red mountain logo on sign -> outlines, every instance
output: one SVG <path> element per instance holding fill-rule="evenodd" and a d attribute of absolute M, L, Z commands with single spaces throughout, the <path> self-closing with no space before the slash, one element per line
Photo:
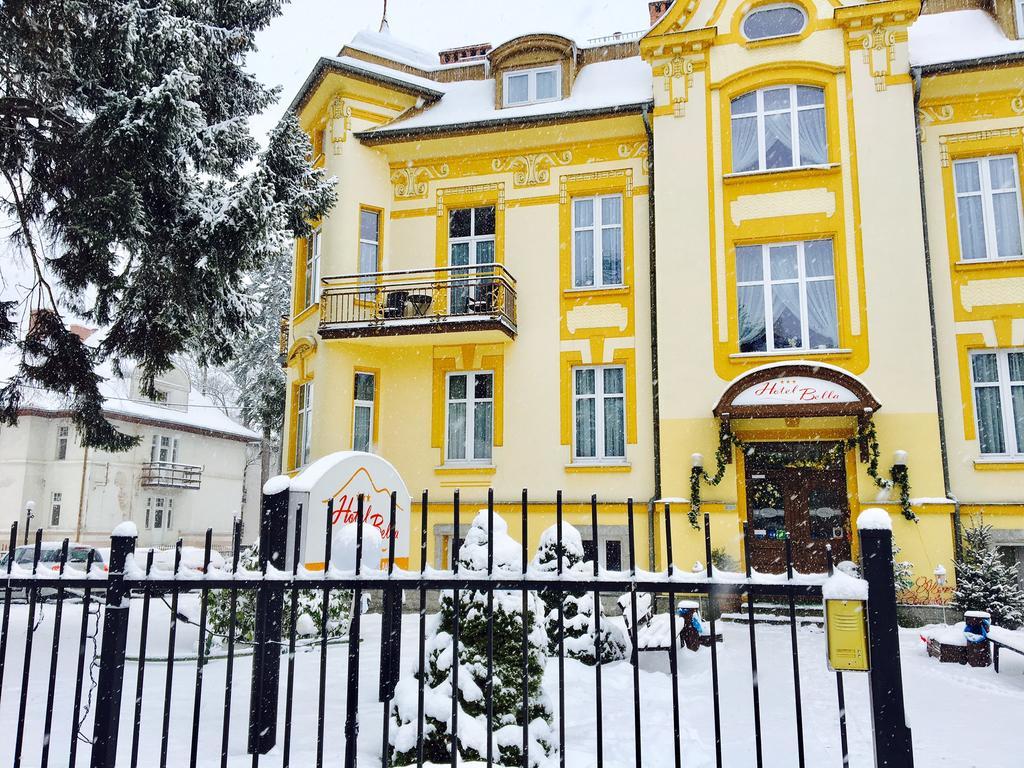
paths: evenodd
<path fill-rule="evenodd" d="M 380 533 L 383 541 L 387 542 L 391 533 L 390 521 L 390 507 L 391 489 L 377 487 L 367 467 L 359 467 L 333 496 L 334 506 L 332 525 L 336 525 L 340 522 L 344 525 L 356 523 L 358 516 L 358 498 L 361 493 L 364 498 L 363 520 L 365 524 L 374 526 Z M 396 500 L 396 521 L 405 510 L 402 506 L 401 501 Z M 401 534 L 397 523 L 395 529 L 396 538 Z"/>

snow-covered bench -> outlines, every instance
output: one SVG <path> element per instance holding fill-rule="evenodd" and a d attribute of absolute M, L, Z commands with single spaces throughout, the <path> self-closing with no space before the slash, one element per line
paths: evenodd
<path fill-rule="evenodd" d="M 1013 631 L 1000 627 L 991 627 L 988 631 L 988 640 L 992 643 L 993 651 L 993 665 L 996 673 L 999 673 L 999 664 L 1000 650 L 1005 649 L 1024 656 L 1024 633 Z"/>

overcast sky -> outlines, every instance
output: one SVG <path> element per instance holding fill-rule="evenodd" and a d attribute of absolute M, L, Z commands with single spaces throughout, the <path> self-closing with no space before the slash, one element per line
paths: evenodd
<path fill-rule="evenodd" d="M 649 17 L 646 0 L 415 0 L 388 0 L 389 31 L 394 37 L 433 52 L 461 45 L 487 42 L 496 45 L 515 36 L 529 32 L 559 32 L 584 45 L 589 38 L 647 28 Z M 249 59 L 249 67 L 264 84 L 282 86 L 279 102 L 252 121 L 253 132 L 261 142 L 276 122 L 320 56 L 333 56 L 359 31 L 370 28 L 376 31 L 380 24 L 384 0 L 292 0 L 277 19 L 257 37 L 258 52 Z"/>

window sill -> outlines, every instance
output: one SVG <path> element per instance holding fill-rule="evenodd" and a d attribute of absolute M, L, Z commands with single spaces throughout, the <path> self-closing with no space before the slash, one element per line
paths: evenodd
<path fill-rule="evenodd" d="M 977 471 L 1024 471 L 1024 455 L 1003 455 L 997 456 L 974 459 L 974 469 Z"/>
<path fill-rule="evenodd" d="M 812 165 L 787 168 L 745 171 L 723 174 L 723 180 L 728 181 L 746 180 L 754 177 L 769 176 L 773 176 L 781 174 L 796 174 L 811 175 L 822 172 L 830 172 L 840 169 L 840 163 L 826 163 L 828 164 Z"/>
<path fill-rule="evenodd" d="M 566 464 L 564 468 L 566 472 L 631 472 L 632 466 L 630 463 L 622 462 L 591 462 L 589 463 L 577 462 Z"/>
<path fill-rule="evenodd" d="M 497 469 L 496 465 L 470 464 L 445 464 L 434 468 L 435 474 L 445 475 L 464 474 L 495 474 Z"/>
<path fill-rule="evenodd" d="M 297 324 L 302 322 L 310 317 L 314 314 L 314 311 L 319 309 L 319 302 L 316 302 L 306 307 L 298 313 L 292 318 L 292 324 Z"/>
<path fill-rule="evenodd" d="M 731 353 L 729 359 L 752 359 L 769 357 L 774 358 L 786 357 L 789 358 L 802 358 L 820 356 L 840 356 L 852 354 L 852 349 L 844 348 L 839 348 L 835 349 L 820 349 L 812 350 L 804 349 L 778 350 L 761 352 Z"/>
<path fill-rule="evenodd" d="M 981 271 L 997 269 L 1002 267 L 1019 268 L 1024 267 L 1024 257 L 1010 257 L 1008 258 L 990 258 L 971 260 L 960 259 L 954 263 L 955 269 L 966 271 Z"/>
<path fill-rule="evenodd" d="M 563 290 L 563 295 L 574 298 L 591 296 L 612 295 L 628 295 L 631 291 L 631 287 L 626 285 L 616 285 L 614 286 L 598 286 L 576 287 L 568 288 Z"/>

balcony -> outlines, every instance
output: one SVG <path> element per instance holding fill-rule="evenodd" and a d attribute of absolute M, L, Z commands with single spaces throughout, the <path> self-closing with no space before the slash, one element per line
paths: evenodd
<path fill-rule="evenodd" d="M 149 462 L 142 465 L 141 481 L 142 487 L 173 488 L 198 490 L 200 487 L 203 468 L 202 466 L 166 462 Z"/>
<path fill-rule="evenodd" d="M 407 335 L 483 331 L 497 331 L 511 339 L 516 337 L 516 283 L 510 273 L 500 263 L 472 266 L 398 271 L 339 276 L 324 278 L 321 305 L 320 335 L 325 338 L 357 338 L 390 337 Z"/>

